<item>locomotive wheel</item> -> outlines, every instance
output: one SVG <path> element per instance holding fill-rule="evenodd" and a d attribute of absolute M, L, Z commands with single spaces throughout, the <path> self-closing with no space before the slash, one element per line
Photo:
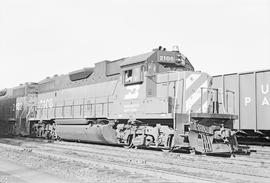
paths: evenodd
<path fill-rule="evenodd" d="M 57 136 L 56 139 L 58 141 L 62 141 L 61 137 L 59 136 Z"/>
<path fill-rule="evenodd" d="M 133 142 L 132 144 L 133 136 L 134 135 L 129 135 L 127 140 L 128 144 L 123 146 L 125 147 L 123 148 L 133 148 L 134 146 Z"/>
<path fill-rule="evenodd" d="M 168 148 L 164 149 L 165 148 L 161 149 L 163 152 L 169 153 L 167 152 L 172 152 L 174 149 L 174 147 L 170 147 L 172 148 Z"/>
<path fill-rule="evenodd" d="M 202 155 L 202 152 L 198 151 L 195 149 L 195 155 Z"/>
<path fill-rule="evenodd" d="M 169 148 L 162 148 L 162 151 L 165 152 L 171 152 L 176 148 L 172 147 L 172 142 L 174 137 L 172 136 L 174 135 L 169 135 L 168 139 L 167 140 L 167 147 Z"/>

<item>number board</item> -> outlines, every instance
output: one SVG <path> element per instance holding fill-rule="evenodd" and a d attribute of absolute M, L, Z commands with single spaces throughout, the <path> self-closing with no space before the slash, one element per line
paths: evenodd
<path fill-rule="evenodd" d="M 159 53 L 158 56 L 158 62 L 165 63 L 175 63 L 175 54 L 168 52 L 162 52 L 164 53 Z"/>

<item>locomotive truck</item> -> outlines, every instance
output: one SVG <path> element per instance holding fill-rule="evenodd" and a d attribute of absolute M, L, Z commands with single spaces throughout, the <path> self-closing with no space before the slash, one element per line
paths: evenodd
<path fill-rule="evenodd" d="M 223 105 L 219 100 L 220 91 L 212 87 L 212 77 L 205 72 L 196 72 L 187 58 L 175 46 L 172 52 L 160 47 L 147 53 L 112 61 L 104 61 L 96 63 L 94 68 L 85 68 L 62 75 L 49 77 L 37 83 L 31 83 L 27 86 L 37 87 L 37 94 L 26 95 L 31 98 L 32 102 L 24 118 L 29 130 L 24 130 L 24 135 L 28 134 L 36 137 L 59 138 L 66 140 L 84 141 L 105 144 L 116 144 L 131 147 L 157 148 L 165 150 L 171 150 L 184 148 L 196 150 L 194 152 L 209 154 L 230 155 L 238 149 L 237 141 L 232 130 L 234 121 L 237 116 L 219 108 Z M 13 133 L 19 134 L 22 122 L 14 119 Z M 20 109 L 17 105 L 21 105 L 27 101 L 13 96 L 16 101 L 16 112 Z M 1 125 L 6 120 L 1 115 Z"/>

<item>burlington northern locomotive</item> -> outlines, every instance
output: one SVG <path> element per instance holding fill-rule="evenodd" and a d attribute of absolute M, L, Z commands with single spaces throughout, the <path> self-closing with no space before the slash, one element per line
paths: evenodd
<path fill-rule="evenodd" d="M 193 67 L 187 58 L 179 52 L 177 46 L 171 52 L 160 47 L 148 53 L 112 61 L 104 61 L 96 63 L 94 68 L 86 68 L 63 75 L 47 78 L 37 83 L 27 83 L 16 88 L 0 91 L 0 118 L 1 132 L 18 135 L 29 135 L 41 137 L 93 142 L 105 144 L 118 144 L 130 147 L 149 147 L 169 150 L 182 148 L 193 149 L 197 152 L 209 154 L 230 154 L 237 149 L 237 141 L 232 131 L 233 123 L 237 116 L 226 111 L 218 100 L 220 93 L 217 89 L 212 88 L 212 77 L 202 72 L 195 72 Z"/>

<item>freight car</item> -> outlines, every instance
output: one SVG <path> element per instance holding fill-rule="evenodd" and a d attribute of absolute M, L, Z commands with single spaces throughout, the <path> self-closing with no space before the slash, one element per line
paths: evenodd
<path fill-rule="evenodd" d="M 28 119 L 34 116 L 35 109 L 37 96 L 37 83 L 26 83 L 13 88 L 7 89 L 3 89 L 0 93 L 0 135 L 30 135 L 30 125 Z"/>
<path fill-rule="evenodd" d="M 202 72 L 195 72 L 189 60 L 175 47 L 172 52 L 160 47 L 148 53 L 112 61 L 104 61 L 96 63 L 94 68 L 86 68 L 62 75 L 44 79 L 38 83 L 38 95 L 31 98 L 36 101 L 32 118 L 27 118 L 31 135 L 41 137 L 91 142 L 123 145 L 129 147 L 148 147 L 169 150 L 182 148 L 193 149 L 198 153 L 228 155 L 237 150 L 237 141 L 232 131 L 233 123 L 237 116 L 227 111 L 221 111 L 220 97 L 218 90 L 212 87 L 212 77 Z"/>
<path fill-rule="evenodd" d="M 220 88 L 220 91 L 224 92 L 226 91 L 230 91 L 235 93 L 235 97 L 233 100 L 226 98 L 228 96 L 225 95 L 219 100 L 224 101 L 226 110 L 236 114 L 240 117 L 235 121 L 234 129 L 238 131 L 237 135 L 241 141 L 247 143 L 247 142 L 251 143 L 270 144 L 270 103 L 270 70 L 259 70 L 261 71 L 256 71 L 240 73 L 235 73 L 213 76 L 213 87 Z"/>

